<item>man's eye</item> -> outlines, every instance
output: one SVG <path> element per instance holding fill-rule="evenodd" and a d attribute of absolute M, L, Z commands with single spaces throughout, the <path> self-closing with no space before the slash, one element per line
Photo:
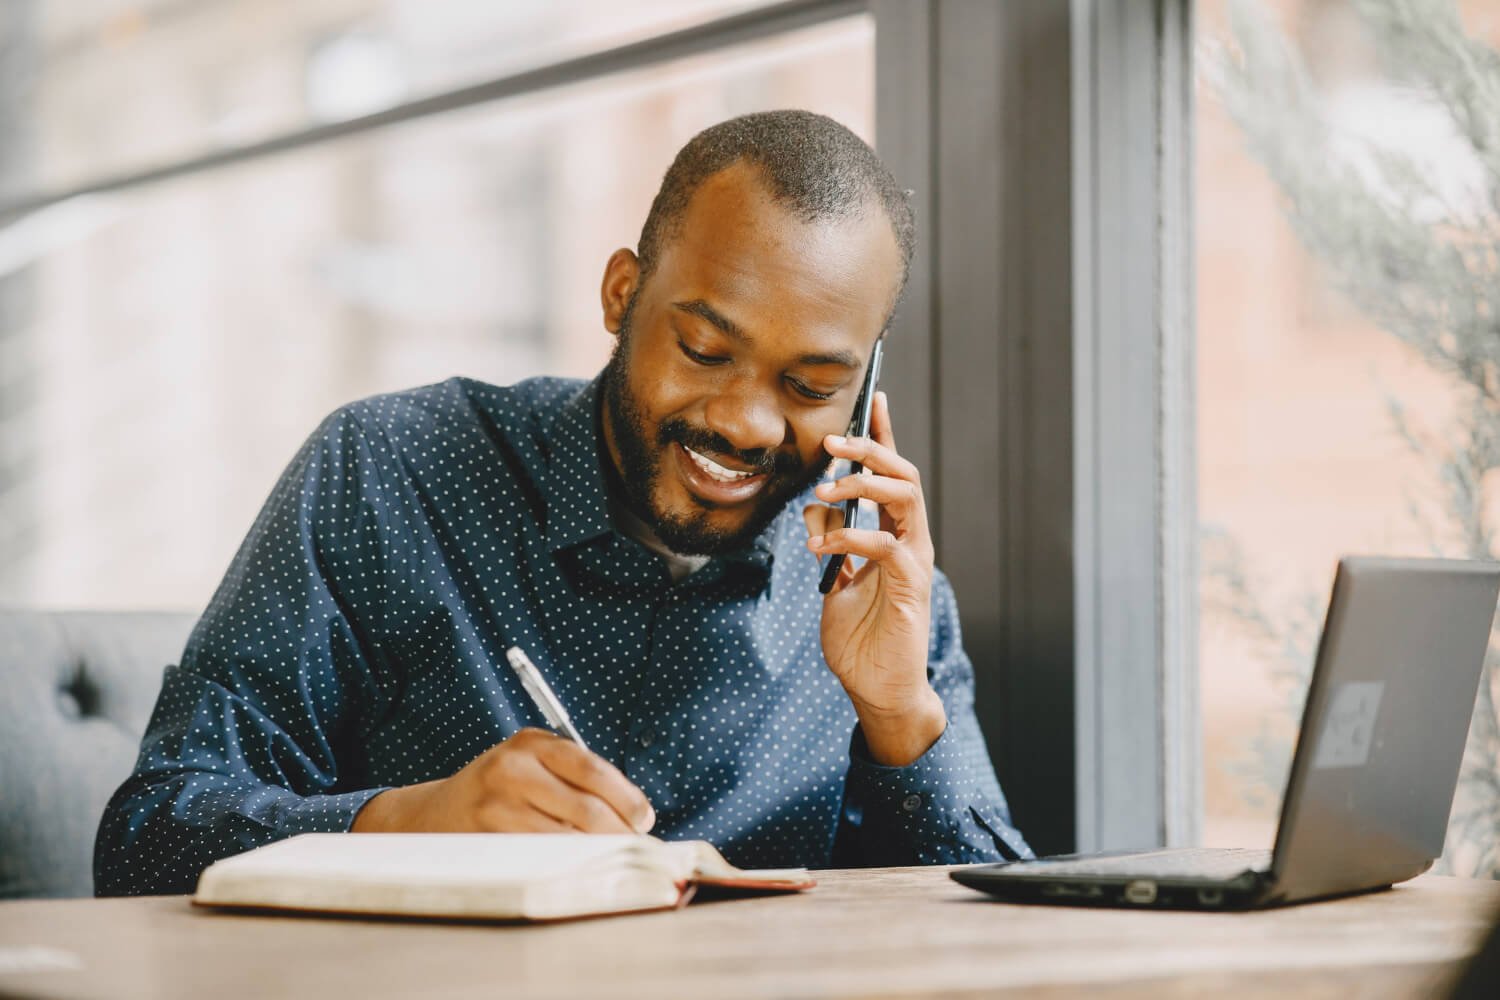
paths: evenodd
<path fill-rule="evenodd" d="M 731 359 L 703 354 L 690 348 L 683 341 L 679 340 L 679 347 L 686 356 L 697 364 L 705 366 L 715 366 L 726 362 Z"/>
<path fill-rule="evenodd" d="M 814 400 L 828 400 L 834 396 L 836 392 L 821 392 L 814 389 L 797 379 L 790 377 L 787 381 L 798 394 L 806 398 Z"/>

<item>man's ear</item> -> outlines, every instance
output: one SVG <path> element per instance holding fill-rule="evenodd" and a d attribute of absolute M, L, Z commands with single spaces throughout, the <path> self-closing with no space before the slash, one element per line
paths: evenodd
<path fill-rule="evenodd" d="M 639 260 L 631 250 L 622 248 L 613 252 L 607 262 L 601 287 L 601 301 L 605 328 L 612 334 L 618 335 L 622 322 L 631 299 L 637 290 L 640 273 Z"/>

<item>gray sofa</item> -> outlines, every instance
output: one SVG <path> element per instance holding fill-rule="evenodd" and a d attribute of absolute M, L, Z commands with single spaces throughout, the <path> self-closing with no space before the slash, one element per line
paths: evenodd
<path fill-rule="evenodd" d="M 133 766 L 166 666 L 179 658 L 197 615 L 180 613 L 0 611 L 0 674 L 5 683 L 0 698 L 0 898 L 92 896 L 92 851 L 95 832 L 106 801 Z"/>

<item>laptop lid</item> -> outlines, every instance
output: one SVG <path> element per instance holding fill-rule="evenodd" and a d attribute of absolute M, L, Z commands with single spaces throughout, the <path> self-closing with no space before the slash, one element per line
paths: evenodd
<path fill-rule="evenodd" d="M 1372 888 L 1419 875 L 1440 855 L 1500 590 L 1500 564 L 1449 560 L 1349 557 L 1338 565 L 1283 805 L 1272 862 L 1273 899 L 1287 901 Z"/>

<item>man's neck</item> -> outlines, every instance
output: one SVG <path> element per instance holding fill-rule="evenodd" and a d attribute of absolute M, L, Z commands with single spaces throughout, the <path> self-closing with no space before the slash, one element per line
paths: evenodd
<path fill-rule="evenodd" d="M 684 555 L 673 551 L 661 540 L 650 526 L 632 511 L 617 490 L 611 489 L 609 499 L 610 517 L 617 529 L 666 559 L 669 570 L 675 582 L 680 581 L 706 564 L 710 557 L 701 555 Z"/>

